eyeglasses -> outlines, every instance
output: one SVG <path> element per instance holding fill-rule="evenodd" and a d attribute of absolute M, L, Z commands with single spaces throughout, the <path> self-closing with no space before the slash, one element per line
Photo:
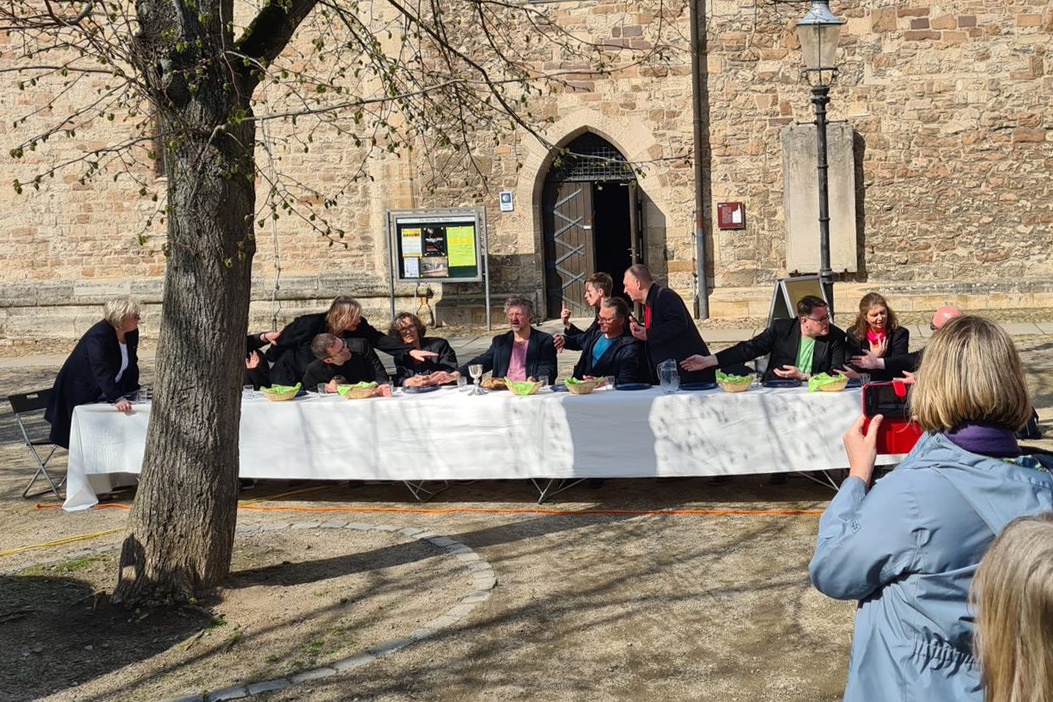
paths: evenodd
<path fill-rule="evenodd" d="M 822 318 L 816 318 L 806 317 L 804 318 L 819 324 L 826 324 L 830 323 L 830 319 L 829 315 Z"/>
<path fill-rule="evenodd" d="M 344 352 L 349 350 L 346 340 L 340 339 L 340 349 L 334 353 L 326 357 L 326 360 L 330 360 L 338 357 Z"/>
<path fill-rule="evenodd" d="M 400 335 L 404 335 L 409 332 L 414 331 L 415 333 L 415 326 L 411 324 L 412 325 L 403 326 L 398 328 L 398 332 Z"/>
<path fill-rule="evenodd" d="M 617 320 L 617 317 L 611 316 L 613 317 L 608 317 L 598 316 L 598 320 L 597 320 L 599 324 L 611 323 Z"/>

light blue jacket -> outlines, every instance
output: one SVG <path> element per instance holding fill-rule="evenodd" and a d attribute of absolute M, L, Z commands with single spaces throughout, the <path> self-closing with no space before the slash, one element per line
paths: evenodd
<path fill-rule="evenodd" d="M 983 702 L 978 666 L 972 655 L 974 619 L 967 607 L 967 595 L 976 567 L 994 538 L 1013 518 L 1053 510 L 1053 476 L 1046 470 L 977 455 L 959 448 L 941 434 L 924 436 L 907 458 L 869 492 L 859 478 L 847 478 L 821 518 L 815 554 L 809 568 L 815 588 L 833 598 L 859 600 L 844 702 L 916 701 L 921 702 Z M 1042 455 L 1039 460 L 1052 469 L 1053 461 Z"/>

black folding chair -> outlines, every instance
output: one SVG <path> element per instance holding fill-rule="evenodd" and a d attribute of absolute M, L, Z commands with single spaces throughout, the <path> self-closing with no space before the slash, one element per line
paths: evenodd
<path fill-rule="evenodd" d="M 65 477 L 56 483 L 47 471 L 47 465 L 57 448 L 47 437 L 33 438 L 26 422 L 33 419 L 33 415 L 46 409 L 52 391 L 51 388 L 23 394 L 12 395 L 8 398 L 26 446 L 31 452 L 37 464 L 37 470 L 23 493 L 24 498 L 29 499 L 52 491 L 58 499 L 62 499 L 59 491 L 66 481 Z M 30 494 L 30 491 L 40 478 L 48 482 L 49 488 Z M 43 447 L 50 447 L 47 455 L 42 457 Z M 34 426 L 33 435 L 40 435 L 40 429 Z M 42 416 L 32 423 L 39 425 L 42 421 Z"/>

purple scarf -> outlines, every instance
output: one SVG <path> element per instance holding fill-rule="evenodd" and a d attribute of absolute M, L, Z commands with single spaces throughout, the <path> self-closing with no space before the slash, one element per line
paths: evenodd
<path fill-rule="evenodd" d="M 1022 455 L 1015 434 L 1008 429 L 982 424 L 968 423 L 944 434 L 950 441 L 959 447 L 969 452 L 994 458 L 1014 458 Z"/>

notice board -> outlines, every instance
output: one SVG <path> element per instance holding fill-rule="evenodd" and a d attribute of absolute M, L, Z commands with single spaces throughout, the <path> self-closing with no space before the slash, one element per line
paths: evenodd
<path fill-rule="evenodd" d="M 478 212 L 472 209 L 446 209 L 438 210 L 389 211 L 389 227 L 394 277 L 398 282 L 418 282 L 425 280 L 460 282 L 480 282 L 484 278 L 479 247 L 485 222 Z"/>

